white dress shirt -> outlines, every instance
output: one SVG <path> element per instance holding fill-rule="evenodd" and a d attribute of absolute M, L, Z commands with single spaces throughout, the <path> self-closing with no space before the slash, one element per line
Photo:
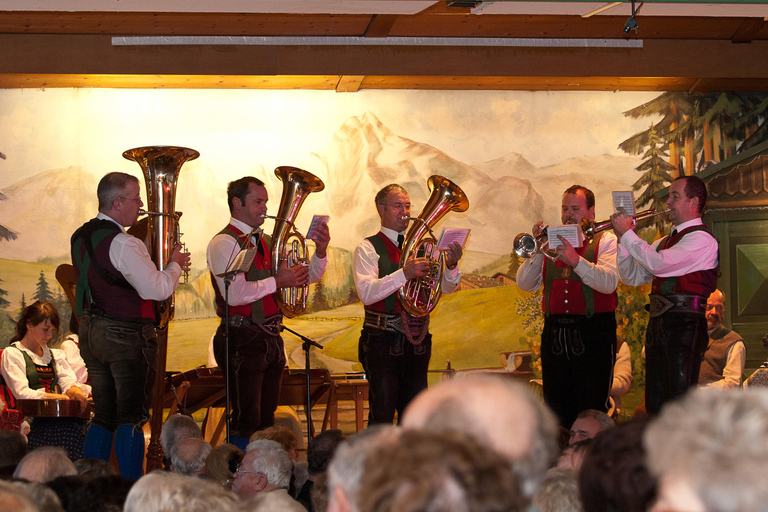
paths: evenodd
<path fill-rule="evenodd" d="M 230 306 L 239 306 L 253 303 L 276 291 L 276 283 L 274 277 L 253 281 L 247 281 L 245 274 L 239 273 L 230 284 L 229 289 L 228 302 Z M 225 273 L 233 260 L 240 251 L 240 246 L 232 236 L 220 233 L 213 237 L 207 248 L 207 262 L 208 268 L 215 276 Z M 310 261 L 309 274 L 309 284 L 317 282 L 321 279 L 325 271 L 327 263 L 327 258 L 322 259 L 313 254 Z M 243 233 L 248 233 L 252 231 L 251 227 L 245 223 L 231 217 L 229 223 Z M 223 278 L 215 277 L 219 291 L 224 296 L 225 284 Z M 251 237 L 254 245 L 258 246 L 258 233 Z"/>
<path fill-rule="evenodd" d="M 652 282 L 654 276 L 663 278 L 685 275 L 694 272 L 712 269 L 718 265 L 718 243 L 709 233 L 702 231 L 691 232 L 682 237 L 676 244 L 671 247 L 657 252 L 656 249 L 664 238 L 657 240 L 651 245 L 644 241 L 632 230 L 628 230 L 621 236 L 619 251 L 617 256 L 619 272 L 622 282 L 631 286 L 638 286 Z M 691 226 L 704 225 L 700 218 L 696 218 L 674 227 L 679 232 Z"/>
<path fill-rule="evenodd" d="M 163 271 L 158 271 L 143 241 L 132 235 L 127 234 L 121 225 L 106 214 L 99 213 L 96 218 L 111 221 L 120 228 L 121 232 L 115 236 L 110 246 L 109 255 L 111 263 L 137 292 L 142 299 L 157 301 L 165 300 L 173 294 L 178 285 L 182 271 L 180 266 L 174 262 L 170 262 Z"/>
<path fill-rule="evenodd" d="M 26 371 L 26 364 L 23 354 L 18 350 L 7 347 L 2 354 L 2 374 L 15 399 L 41 399 L 46 397 L 46 392 L 43 388 L 36 390 L 30 389 Z M 56 349 L 50 349 L 46 346 L 43 347 L 44 355 L 39 356 L 25 347 L 18 341 L 11 344 L 29 355 L 33 362 L 37 365 L 48 365 L 53 357 L 57 375 L 57 383 L 61 389 L 62 393 L 66 394 L 67 390 L 73 386 L 79 387 L 86 396 L 90 395 L 91 387 L 84 384 L 78 384 L 75 375 L 70 366 L 63 351 Z"/>
<path fill-rule="evenodd" d="M 69 334 L 65 340 L 61 343 L 60 348 L 64 353 L 67 361 L 75 375 L 78 385 L 79 386 L 86 383 L 88 379 L 88 372 L 80 353 L 79 347 L 77 343 L 78 338 L 78 334 Z"/>
<path fill-rule="evenodd" d="M 401 288 L 407 281 L 402 268 L 386 276 L 379 278 L 379 256 L 371 242 L 366 239 L 356 248 L 354 255 L 354 278 L 358 296 L 365 306 L 381 301 Z M 461 279 L 461 274 L 457 265 L 453 270 L 446 268 L 442 278 L 441 285 L 442 293 L 450 294 L 456 290 Z M 381 231 L 396 245 L 398 235 L 403 234 L 388 228 L 381 227 Z"/>
<path fill-rule="evenodd" d="M 617 248 L 616 236 L 611 232 L 604 232 L 599 243 L 597 262 L 593 264 L 580 256 L 580 260 L 574 268 L 574 272 L 580 277 L 583 284 L 600 293 L 611 294 L 616 290 L 619 279 L 616 262 Z M 543 270 L 545 262 L 545 256 L 541 253 L 537 253 L 534 257 L 527 260 L 519 267 L 516 276 L 517 287 L 527 291 L 536 291 L 543 283 Z"/>

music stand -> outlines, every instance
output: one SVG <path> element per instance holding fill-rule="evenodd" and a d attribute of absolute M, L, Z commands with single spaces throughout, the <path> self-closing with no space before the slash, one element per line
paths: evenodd
<path fill-rule="evenodd" d="M 230 320 L 228 299 L 229 297 L 229 286 L 238 273 L 247 273 L 254 260 L 257 251 L 256 247 L 241 250 L 234 258 L 227 271 L 216 276 L 223 279 L 225 284 L 224 296 L 225 308 L 224 314 L 225 326 L 225 390 L 226 400 L 225 411 L 226 443 L 230 444 L 230 427 L 231 411 L 229 366 L 230 362 L 229 351 L 230 339 L 229 326 Z"/>
<path fill-rule="evenodd" d="M 307 337 L 283 325 L 282 325 L 280 330 L 285 330 L 295 335 L 303 341 L 302 348 L 305 352 L 306 391 L 306 401 L 305 408 L 306 410 L 308 439 L 313 438 L 313 425 L 311 417 L 311 408 L 312 404 L 311 395 L 311 384 L 310 371 L 311 367 L 310 362 L 310 350 L 312 346 L 314 346 L 322 350 L 323 346 Z"/>

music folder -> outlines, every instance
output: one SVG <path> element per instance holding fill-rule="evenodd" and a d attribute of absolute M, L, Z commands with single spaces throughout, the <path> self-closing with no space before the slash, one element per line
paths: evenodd
<path fill-rule="evenodd" d="M 230 277 L 242 272 L 245 273 L 248 271 L 254 260 L 258 249 L 255 247 L 241 250 L 235 257 L 226 272 L 217 275 L 217 277 L 224 278 Z"/>

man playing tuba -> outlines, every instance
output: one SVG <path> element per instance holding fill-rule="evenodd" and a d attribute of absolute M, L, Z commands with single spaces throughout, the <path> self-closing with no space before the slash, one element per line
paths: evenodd
<path fill-rule="evenodd" d="M 233 384 L 231 390 L 232 404 L 231 443 L 245 450 L 251 435 L 256 431 L 272 426 L 279 396 L 281 380 L 286 361 L 281 332 L 282 319 L 275 293 L 279 288 L 300 286 L 319 281 L 326 269 L 326 252 L 330 238 L 327 224 L 322 224 L 318 230 L 315 253 L 308 268 L 298 265 L 289 268 L 284 260 L 273 276 L 271 265 L 270 242 L 262 233 L 261 226 L 267 213 L 268 194 L 263 182 L 255 177 L 244 177 L 228 184 L 227 192 L 231 217 L 227 226 L 211 240 L 207 250 L 207 263 L 212 276 L 218 315 L 223 319 L 214 337 L 214 354 L 217 362 L 222 369 L 226 367 L 225 310 L 225 280 L 217 276 L 226 272 L 233 259 L 241 249 L 258 248 L 253 264 L 247 274 L 238 274 L 230 284 L 228 298 L 230 318 L 229 374 Z"/>
<path fill-rule="evenodd" d="M 379 233 L 364 240 L 357 248 L 354 255 L 354 277 L 358 295 L 365 307 L 365 320 L 359 343 L 359 357 L 369 381 L 369 425 L 379 423 L 392 423 L 397 410 L 399 419 L 408 404 L 422 389 L 427 388 L 427 373 L 431 352 L 431 335 L 428 330 L 429 316 L 415 317 L 405 312 L 398 295 L 400 288 L 410 279 L 424 276 L 429 272 L 430 262 L 424 257 L 412 257 L 400 267 L 400 256 L 405 232 L 409 224 L 411 204 L 408 194 L 400 185 L 390 184 L 378 192 L 375 198 L 376 208 L 381 220 L 381 229 Z M 446 271 L 442 275 L 442 289 L 445 294 L 455 291 L 461 278 L 457 265 L 462 255 L 460 244 L 454 243 L 446 253 Z"/>
<path fill-rule="evenodd" d="M 157 350 L 157 335 L 152 301 L 162 301 L 173 295 L 183 270 L 189 270 L 190 255 L 178 246 L 173 247 L 169 263 L 163 271 L 158 271 L 143 241 L 126 233 L 123 228 L 136 223 L 142 203 L 138 179 L 125 173 L 113 172 L 102 177 L 97 189 L 99 214 L 76 231 L 71 240 L 72 260 L 78 280 L 75 313 L 82 318 L 79 329 L 81 353 L 88 370 L 95 404 L 95 413 L 85 438 L 84 457 L 109 460 L 113 442 L 123 478 L 137 479 L 142 475 L 145 443 L 141 426 L 147 422 L 152 398 Z"/>
<path fill-rule="evenodd" d="M 613 232 L 603 231 L 577 249 L 560 236 L 562 244 L 556 247 L 556 262 L 551 261 L 540 252 L 519 267 L 516 278 L 517 286 L 524 290 L 533 291 L 544 285 L 543 304 L 545 319 L 541 340 L 541 356 L 544 400 L 557 415 L 562 426 L 570 429 L 579 412 L 590 409 L 606 412 L 612 381 L 612 371 L 615 360 L 617 288 L 619 277 L 616 265 L 617 242 Z M 585 218 L 592 222 L 595 218 L 595 197 L 590 190 L 575 184 L 563 193 L 561 208 L 561 220 L 563 224 L 578 224 Z M 541 231 L 541 222 L 533 227 L 534 237 Z"/>

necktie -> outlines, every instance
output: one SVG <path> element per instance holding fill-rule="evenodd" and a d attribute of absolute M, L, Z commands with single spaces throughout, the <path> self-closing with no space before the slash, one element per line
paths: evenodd
<path fill-rule="evenodd" d="M 399 249 L 402 249 L 402 247 L 404 239 L 404 235 L 402 234 L 398 234 L 397 239 L 398 244 L 397 244 Z"/>

